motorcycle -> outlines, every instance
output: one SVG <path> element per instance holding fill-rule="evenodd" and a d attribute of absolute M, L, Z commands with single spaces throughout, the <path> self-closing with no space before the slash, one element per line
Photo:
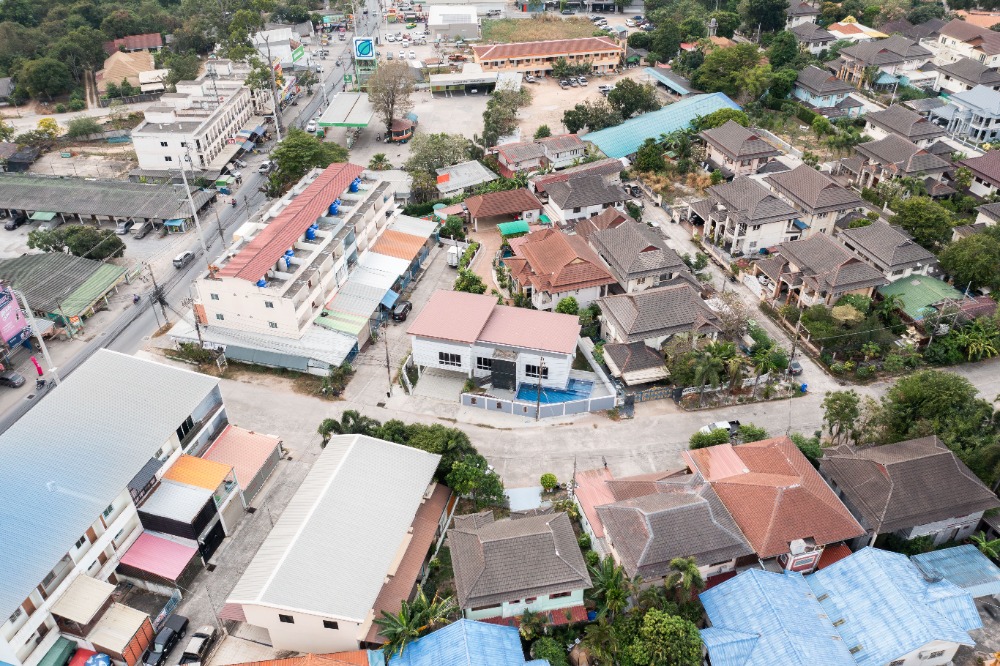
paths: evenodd
<path fill-rule="evenodd" d="M 231 204 L 233 208 L 236 208 L 238 204 L 237 203 L 236 199 L 235 198 L 231 200 Z"/>

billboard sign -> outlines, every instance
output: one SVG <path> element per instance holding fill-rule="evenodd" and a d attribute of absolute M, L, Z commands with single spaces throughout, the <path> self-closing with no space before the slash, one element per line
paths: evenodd
<path fill-rule="evenodd" d="M 304 47 L 300 45 L 292 51 L 291 56 L 293 62 L 296 62 L 302 58 L 305 54 Z"/>
<path fill-rule="evenodd" d="M 376 59 L 374 39 L 370 37 L 355 37 L 353 44 L 354 59 L 359 60 L 366 60 L 370 61 Z"/>
<path fill-rule="evenodd" d="M 16 300 L 8 289 L 3 289 L 0 293 L 0 340 L 9 341 L 17 339 L 27 327 L 27 322 Z"/>

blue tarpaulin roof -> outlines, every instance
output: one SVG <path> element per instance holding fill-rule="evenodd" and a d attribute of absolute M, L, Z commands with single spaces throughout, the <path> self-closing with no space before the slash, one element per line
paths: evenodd
<path fill-rule="evenodd" d="M 809 228 L 809 225 L 798 219 L 793 220 L 793 224 L 797 229 L 802 230 Z"/>
<path fill-rule="evenodd" d="M 395 304 L 399 298 L 399 294 L 391 290 L 389 290 L 383 297 L 381 301 L 381 305 L 387 308 L 392 308 Z"/>
<path fill-rule="evenodd" d="M 668 134 L 677 130 L 689 127 L 694 120 L 724 108 L 742 110 L 739 106 L 722 92 L 691 96 L 652 112 L 629 119 L 619 125 L 587 134 L 583 138 L 595 145 L 608 157 L 619 158 L 634 154 L 647 138 L 658 139 L 661 134 Z"/>
<path fill-rule="evenodd" d="M 526 662 L 523 656 L 520 637 L 516 628 L 463 619 L 416 640 L 408 645 L 402 654 L 390 658 L 388 666 L 549 666 L 549 662 L 542 659 Z"/>
<path fill-rule="evenodd" d="M 183 220 L 179 219 L 171 219 L 164 222 L 164 226 L 169 227 L 183 227 Z"/>
<path fill-rule="evenodd" d="M 931 575 L 936 574 L 970 593 L 975 598 L 1000 594 L 1000 569 L 975 546 L 970 544 L 915 555 L 910 558 L 922 571 Z"/>

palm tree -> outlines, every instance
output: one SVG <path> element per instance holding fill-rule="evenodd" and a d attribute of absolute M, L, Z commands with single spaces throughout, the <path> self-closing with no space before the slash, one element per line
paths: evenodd
<path fill-rule="evenodd" d="M 523 613 L 520 619 L 519 633 L 525 641 L 530 642 L 536 637 L 542 633 L 544 633 L 545 625 L 542 615 L 536 612 L 526 609 Z"/>
<path fill-rule="evenodd" d="M 583 642 L 585 646 L 596 660 L 602 664 L 613 664 L 617 655 L 619 642 L 611 625 L 605 618 L 601 618 L 595 623 L 586 626 Z"/>
<path fill-rule="evenodd" d="M 323 438 L 322 446 L 325 446 L 333 435 L 357 434 L 372 435 L 380 425 L 378 421 L 363 415 L 355 410 L 347 410 L 343 412 L 340 420 L 327 418 L 322 421 L 317 431 Z"/>
<path fill-rule="evenodd" d="M 707 385 L 710 384 L 714 387 L 719 385 L 724 367 L 723 360 L 714 354 L 711 348 L 706 348 L 697 356 L 694 366 L 694 382 L 700 387 L 699 396 L 699 407 L 703 406 L 704 392 Z"/>
<path fill-rule="evenodd" d="M 980 531 L 969 538 L 982 553 L 992 560 L 1000 559 L 1000 539 L 987 540 L 984 532 Z"/>
<path fill-rule="evenodd" d="M 392 167 L 391 163 L 389 162 L 385 153 L 376 153 L 371 159 L 369 163 L 368 168 L 375 171 L 381 171 L 391 169 Z"/>
<path fill-rule="evenodd" d="M 759 378 L 765 374 L 768 374 L 768 386 L 773 380 L 773 373 L 787 367 L 787 360 L 781 347 L 773 347 L 757 349 L 752 358 L 752 362 L 757 374 L 755 379 L 753 395 L 756 397 L 757 388 L 759 384 Z"/>
<path fill-rule="evenodd" d="M 726 373 L 730 379 L 729 390 L 730 394 L 734 393 L 737 387 L 741 384 L 743 377 L 743 373 L 748 364 L 747 357 L 740 355 L 735 355 L 725 360 L 725 365 Z"/>
<path fill-rule="evenodd" d="M 449 623 L 457 608 L 451 597 L 441 598 L 436 595 L 430 601 L 419 585 L 413 602 L 403 601 L 399 612 L 394 615 L 382 610 L 383 617 L 373 620 L 380 628 L 379 632 L 387 641 L 383 648 L 386 655 L 390 657 L 401 655 L 408 644 L 421 636 Z"/>
<path fill-rule="evenodd" d="M 627 607 L 628 599 L 628 584 L 622 567 L 616 564 L 611 557 L 605 557 L 598 565 L 589 567 L 592 580 L 591 596 L 598 605 L 598 617 L 608 617 L 612 622 L 618 613 L 622 612 Z"/>
<path fill-rule="evenodd" d="M 704 581 L 693 557 L 675 558 L 670 561 L 671 572 L 664 580 L 664 587 L 669 588 L 674 588 L 678 605 L 689 602 L 694 594 L 704 589 Z"/>
<path fill-rule="evenodd" d="M 902 310 L 904 304 L 899 295 L 889 295 L 883 297 L 877 308 L 877 313 L 881 320 L 888 325 L 890 318 L 894 316 L 897 310 Z"/>

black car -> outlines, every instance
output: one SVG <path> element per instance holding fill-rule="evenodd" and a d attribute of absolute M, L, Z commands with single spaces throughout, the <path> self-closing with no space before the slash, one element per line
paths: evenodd
<path fill-rule="evenodd" d="M 162 666 L 166 658 L 180 639 L 184 637 L 189 620 L 183 616 L 174 614 L 168 617 L 163 627 L 156 635 L 151 645 L 142 655 L 142 666 Z"/>
<path fill-rule="evenodd" d="M 394 306 L 392 313 L 393 320 L 401 322 L 406 320 L 408 314 L 412 309 L 412 303 L 409 301 L 401 301 Z"/>
<path fill-rule="evenodd" d="M 28 217 L 22 214 L 20 214 L 7 220 L 7 221 L 4 225 L 4 230 L 14 230 L 27 223 L 28 221 Z"/>
<path fill-rule="evenodd" d="M 794 360 L 790 362 L 788 369 L 790 375 L 795 376 L 801 375 L 803 372 L 803 367 L 799 361 Z"/>
<path fill-rule="evenodd" d="M 0 386 L 4 386 L 12 388 L 17 388 L 23 385 L 26 380 L 21 374 L 14 371 L 6 371 L 0 374 Z"/>

